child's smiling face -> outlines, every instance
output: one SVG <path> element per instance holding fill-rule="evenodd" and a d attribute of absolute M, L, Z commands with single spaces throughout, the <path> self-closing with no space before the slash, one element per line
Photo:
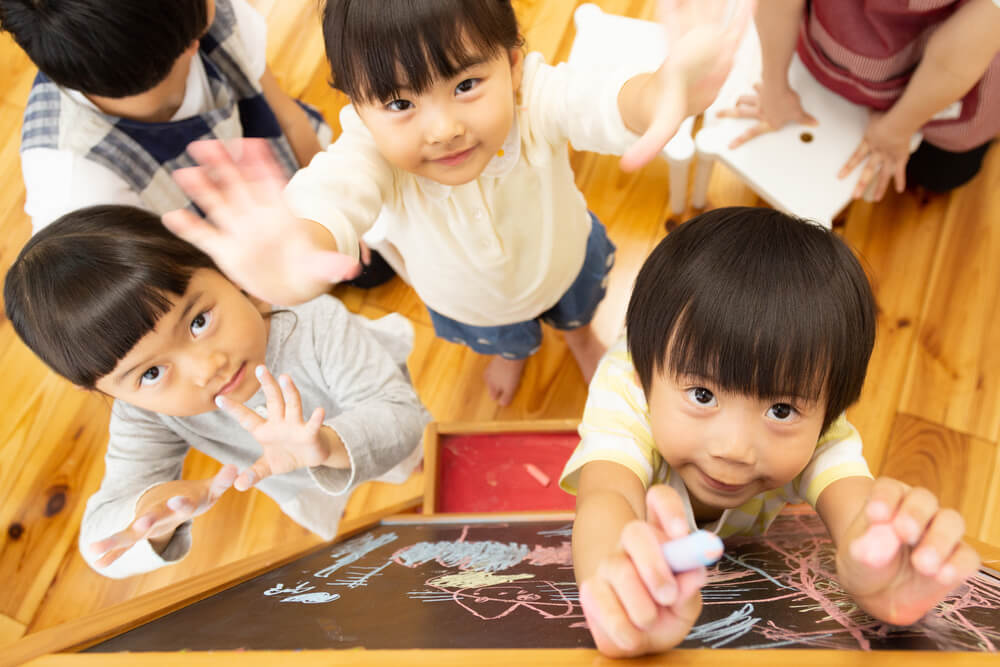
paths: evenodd
<path fill-rule="evenodd" d="M 378 150 L 393 166 L 446 185 L 461 185 L 477 178 L 492 158 L 498 154 L 510 131 L 514 119 L 516 94 L 521 82 L 523 55 L 519 49 L 501 50 L 495 56 L 485 56 L 453 77 L 436 81 L 420 94 L 403 89 L 397 99 L 368 103 L 354 103 L 357 112 L 373 136 Z"/>
<path fill-rule="evenodd" d="M 268 324 L 257 305 L 219 272 L 209 269 L 198 269 L 193 273 L 185 294 L 180 297 L 169 295 L 171 307 L 157 322 L 155 328 L 140 339 L 118 363 L 112 372 L 97 380 L 96 387 L 99 391 L 144 409 L 173 416 L 188 416 L 216 410 L 215 397 L 221 393 L 239 404 L 249 399 L 260 388 L 254 372 L 257 365 L 264 364 L 268 333 Z"/>
<path fill-rule="evenodd" d="M 723 391 L 710 380 L 693 377 L 675 377 L 667 370 L 654 376 L 647 398 L 654 440 L 666 463 L 681 476 L 693 502 L 709 508 L 725 509 L 738 507 L 760 492 L 781 487 L 794 479 L 808 464 L 820 437 L 826 410 L 825 397 L 809 400 L 793 397 L 762 399 L 745 394 Z"/>

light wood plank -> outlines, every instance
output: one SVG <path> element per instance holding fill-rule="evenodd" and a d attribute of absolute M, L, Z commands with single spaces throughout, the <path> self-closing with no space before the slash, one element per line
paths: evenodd
<path fill-rule="evenodd" d="M 988 537 L 981 532 L 986 512 L 983 499 L 987 497 L 995 465 L 996 451 L 994 444 L 949 429 L 944 426 L 899 412 L 894 422 L 881 473 L 912 485 L 927 488 L 938 497 L 942 506 L 956 509 L 964 516 L 967 526 L 967 533 L 984 540 Z"/>
<path fill-rule="evenodd" d="M 931 278 L 928 301 L 923 315 L 913 362 L 910 368 L 900 410 L 941 423 L 950 428 L 993 441 L 1000 438 L 1000 341 L 1000 289 L 1000 227 L 995 208 L 989 209 L 990 202 L 996 202 L 996 184 L 1000 182 L 1000 165 L 995 151 L 973 183 L 960 189 L 951 196 L 946 226 L 939 241 L 941 248 Z M 986 210 L 994 210 L 994 215 L 983 215 Z"/>

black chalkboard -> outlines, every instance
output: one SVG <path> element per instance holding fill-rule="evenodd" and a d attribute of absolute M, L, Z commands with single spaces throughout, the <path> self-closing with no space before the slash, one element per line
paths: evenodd
<path fill-rule="evenodd" d="M 445 648 L 560 648 L 593 646 L 581 611 L 571 564 L 571 523 L 555 521 L 443 522 L 422 518 L 384 522 L 340 544 L 327 545 L 295 561 L 90 648 L 94 652 L 232 649 L 292 649 L 365 647 L 369 649 Z M 704 613 L 681 647 L 875 649 L 994 651 L 1000 650 L 1000 578 L 984 570 L 915 626 L 892 629 L 860 612 L 834 581 L 833 554 L 824 527 L 814 513 L 779 516 L 764 538 L 728 539 L 724 559 L 710 571 L 709 582 L 703 590 Z"/>

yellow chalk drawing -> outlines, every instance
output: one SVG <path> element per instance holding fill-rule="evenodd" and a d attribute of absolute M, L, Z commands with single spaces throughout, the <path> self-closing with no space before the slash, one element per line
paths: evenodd
<path fill-rule="evenodd" d="M 477 572 L 469 571 L 441 576 L 426 583 L 443 588 L 456 588 L 460 589 L 490 586 L 526 579 L 532 579 L 536 575 L 530 574 L 512 574 L 504 575 L 487 572 Z"/>

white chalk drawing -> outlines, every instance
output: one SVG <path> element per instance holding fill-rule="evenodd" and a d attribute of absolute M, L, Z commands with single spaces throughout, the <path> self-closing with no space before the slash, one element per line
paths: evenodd
<path fill-rule="evenodd" d="M 279 602 L 297 602 L 307 604 L 317 604 L 330 602 L 340 598 L 340 594 L 318 591 L 320 592 L 307 593 L 291 596 L 283 599 Z"/>

